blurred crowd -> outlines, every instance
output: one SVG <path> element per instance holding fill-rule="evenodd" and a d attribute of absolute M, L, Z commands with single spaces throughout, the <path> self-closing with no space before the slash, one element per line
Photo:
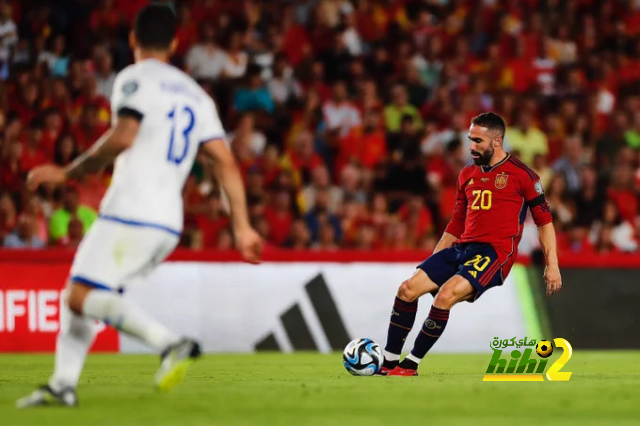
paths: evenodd
<path fill-rule="evenodd" d="M 215 100 L 245 180 L 251 221 L 272 247 L 297 249 L 433 249 L 452 212 L 457 174 L 470 160 L 466 134 L 472 116 L 491 109 L 507 120 L 506 148 L 540 174 L 554 215 L 561 252 L 637 252 L 640 233 L 640 1 L 636 0 L 262 0 L 178 0 L 161 2 L 173 7 L 180 21 L 174 64 L 192 75 Z M 31 194 L 24 189 L 25 175 L 33 166 L 49 162 L 65 166 L 86 149 L 108 128 L 111 118 L 109 101 L 116 72 L 132 62 L 127 36 L 136 12 L 149 0 L 0 0 L 0 240 L 6 248 L 75 247 L 96 218 L 100 200 L 109 184 L 111 169 L 61 188 L 46 186 Z M 197 249 L 229 249 L 234 241 L 208 159 L 200 154 L 185 187 L 185 231 L 180 245 Z M 535 228 L 529 217 L 520 248 L 523 254 L 538 250 Z"/>

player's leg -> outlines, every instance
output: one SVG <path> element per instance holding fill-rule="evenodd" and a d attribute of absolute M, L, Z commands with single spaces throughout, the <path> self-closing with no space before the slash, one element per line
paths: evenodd
<path fill-rule="evenodd" d="M 388 374 L 391 376 L 412 376 L 417 375 L 417 369 L 420 362 L 437 341 L 444 331 L 449 318 L 449 312 L 454 305 L 462 301 L 470 299 L 474 296 L 475 290 L 465 278 L 459 275 L 455 275 L 440 288 L 435 298 L 428 317 L 422 325 L 421 330 L 416 339 L 410 354 L 400 363 L 398 367 Z"/>
<path fill-rule="evenodd" d="M 178 336 L 148 314 L 144 310 L 132 303 L 116 291 L 102 291 L 102 284 L 78 275 L 69 298 L 69 305 L 73 311 L 79 312 L 88 317 L 101 320 L 123 332 L 139 339 L 161 353 L 161 366 L 155 377 L 156 386 L 162 390 L 171 389 L 181 382 L 189 365 L 201 354 L 200 344 L 191 339 Z M 121 288 L 134 281 L 142 280 L 173 251 L 178 242 L 178 237 L 165 232 L 151 228 L 128 227 L 119 223 L 114 224 L 126 242 L 126 252 L 121 258 L 117 280 L 110 281 L 124 283 Z"/>
<path fill-rule="evenodd" d="M 501 276 L 499 272 L 501 264 L 495 251 L 490 246 L 483 244 L 470 244 L 458 250 L 459 271 L 442 286 L 435 297 L 430 313 L 417 337 L 411 352 L 398 368 L 391 372 L 390 376 L 412 376 L 417 375 L 417 369 L 420 362 L 437 341 L 444 331 L 448 322 L 450 310 L 457 304 L 463 301 L 473 301 L 482 295 L 486 290 L 502 283 Z"/>
<path fill-rule="evenodd" d="M 29 396 L 18 401 L 17 405 L 20 408 L 57 401 L 67 406 L 77 406 L 76 388 L 82 371 L 87 353 L 93 343 L 98 327 L 96 321 L 73 313 L 69 308 L 66 302 L 69 288 L 64 290 L 60 305 L 60 327 L 56 342 L 54 373 L 47 384 L 38 389 Z"/>
<path fill-rule="evenodd" d="M 413 275 L 402 283 L 399 288 L 393 306 L 388 330 L 387 343 L 385 347 L 383 367 L 381 371 L 383 375 L 398 365 L 405 341 L 414 324 L 417 311 L 419 298 L 428 293 L 436 294 L 440 284 L 456 272 L 450 261 L 455 249 L 451 248 L 443 250 L 432 256 L 419 265 Z"/>

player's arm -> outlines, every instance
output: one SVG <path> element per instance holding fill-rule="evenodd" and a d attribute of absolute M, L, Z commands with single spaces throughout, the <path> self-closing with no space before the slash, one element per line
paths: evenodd
<path fill-rule="evenodd" d="M 550 208 L 543 191 L 541 182 L 536 175 L 534 179 L 524 178 L 523 191 L 523 195 L 531 212 L 533 218 L 538 228 L 540 245 L 543 251 L 546 263 L 544 278 L 546 282 L 546 292 L 548 296 L 559 291 L 562 287 L 562 283 L 557 254 L 557 248 L 556 237 Z"/>
<path fill-rule="evenodd" d="M 68 179 L 78 179 L 88 174 L 94 173 L 111 164 L 119 154 L 129 148 L 134 142 L 140 126 L 140 122 L 137 118 L 125 115 L 121 115 L 117 120 L 116 124 L 103 134 L 93 146 L 65 168 L 65 173 Z"/>
<path fill-rule="evenodd" d="M 434 250 L 434 254 L 444 249 L 451 247 L 460 237 L 463 234 L 465 227 L 467 204 L 466 194 L 463 186 L 465 182 L 462 171 L 458 178 L 456 193 L 456 199 L 453 212 L 452 217 L 445 230 L 442 237 Z"/>
<path fill-rule="evenodd" d="M 434 250 L 434 254 L 444 249 L 451 247 L 458 239 L 459 238 L 445 231 L 436 246 Z"/>
<path fill-rule="evenodd" d="M 248 216 L 245 191 L 241 174 L 232 153 L 223 139 L 213 139 L 203 144 L 203 149 L 211 158 L 214 164 L 214 173 L 228 199 L 233 232 L 235 237 L 237 246 L 244 259 L 252 263 L 257 263 L 261 257 L 262 249 L 262 240 L 255 230 L 251 227 Z"/>
<path fill-rule="evenodd" d="M 546 262 L 546 266 L 544 276 L 547 286 L 546 294 L 549 295 L 556 293 L 561 289 L 562 283 L 557 254 L 557 248 L 555 230 L 552 222 L 538 228 L 539 238 Z"/>
<path fill-rule="evenodd" d="M 43 182 L 62 183 L 70 179 L 79 179 L 87 175 L 98 171 L 111 164 L 119 154 L 131 146 L 138 132 L 140 122 L 138 117 L 133 117 L 123 114 L 112 127 L 99 138 L 90 149 L 86 151 L 70 164 L 64 168 L 53 165 L 46 165 L 35 168 L 29 174 L 27 178 L 27 185 L 30 190 L 35 190 Z"/>
<path fill-rule="evenodd" d="M 234 230 L 246 228 L 250 226 L 247 210 L 245 191 L 241 174 L 231 151 L 223 140 L 213 140 L 203 144 L 203 148 L 213 162 L 213 169 L 215 176 L 222 187 L 228 198 L 231 215 L 232 226 Z"/>

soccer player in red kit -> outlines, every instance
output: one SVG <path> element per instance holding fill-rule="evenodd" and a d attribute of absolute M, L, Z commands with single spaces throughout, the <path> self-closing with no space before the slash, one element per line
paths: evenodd
<path fill-rule="evenodd" d="M 416 376 L 419 363 L 443 333 L 453 306 L 462 301 L 473 302 L 490 288 L 502 285 L 516 258 L 527 209 L 529 209 L 539 230 L 540 241 L 546 260 L 545 278 L 548 295 L 558 292 L 562 286 L 557 257 L 555 232 L 550 211 L 539 177 L 523 163 L 503 150 L 505 122 L 498 114 L 487 112 L 473 118 L 469 131 L 470 148 L 474 163 L 464 168 L 458 176 L 456 201 L 452 218 L 432 255 L 418 266 L 414 274 L 400 285 L 393 307 L 384 355 L 384 364 L 379 374 L 393 376 Z M 423 325 L 410 354 L 401 363 L 399 359 L 406 338 L 414 324 L 419 298 L 426 293 L 436 294 L 429 315 Z"/>

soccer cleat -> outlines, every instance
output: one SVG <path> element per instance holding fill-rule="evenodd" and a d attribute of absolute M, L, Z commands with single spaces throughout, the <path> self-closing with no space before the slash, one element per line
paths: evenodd
<path fill-rule="evenodd" d="M 418 376 L 418 371 L 415 369 L 406 369 L 399 366 L 397 366 L 386 375 L 390 377 L 392 376 L 399 377 L 405 377 Z"/>
<path fill-rule="evenodd" d="M 63 389 L 59 392 L 56 392 L 47 385 L 44 385 L 29 395 L 17 401 L 16 405 L 19 409 L 31 407 L 54 405 L 60 405 L 70 407 L 74 407 L 78 405 L 78 401 L 75 389 L 69 387 Z"/>
<path fill-rule="evenodd" d="M 183 380 L 186 374 L 188 368 L 195 360 L 201 356 L 201 349 L 198 343 L 190 339 L 184 339 L 174 345 L 169 346 L 161 355 L 161 365 L 155 376 L 155 384 L 157 389 L 161 391 L 168 391 L 179 385 Z"/>
<path fill-rule="evenodd" d="M 384 366 L 382 366 L 380 370 L 376 373 L 376 375 L 385 376 L 387 376 L 390 371 L 392 371 L 393 370 Z"/>

